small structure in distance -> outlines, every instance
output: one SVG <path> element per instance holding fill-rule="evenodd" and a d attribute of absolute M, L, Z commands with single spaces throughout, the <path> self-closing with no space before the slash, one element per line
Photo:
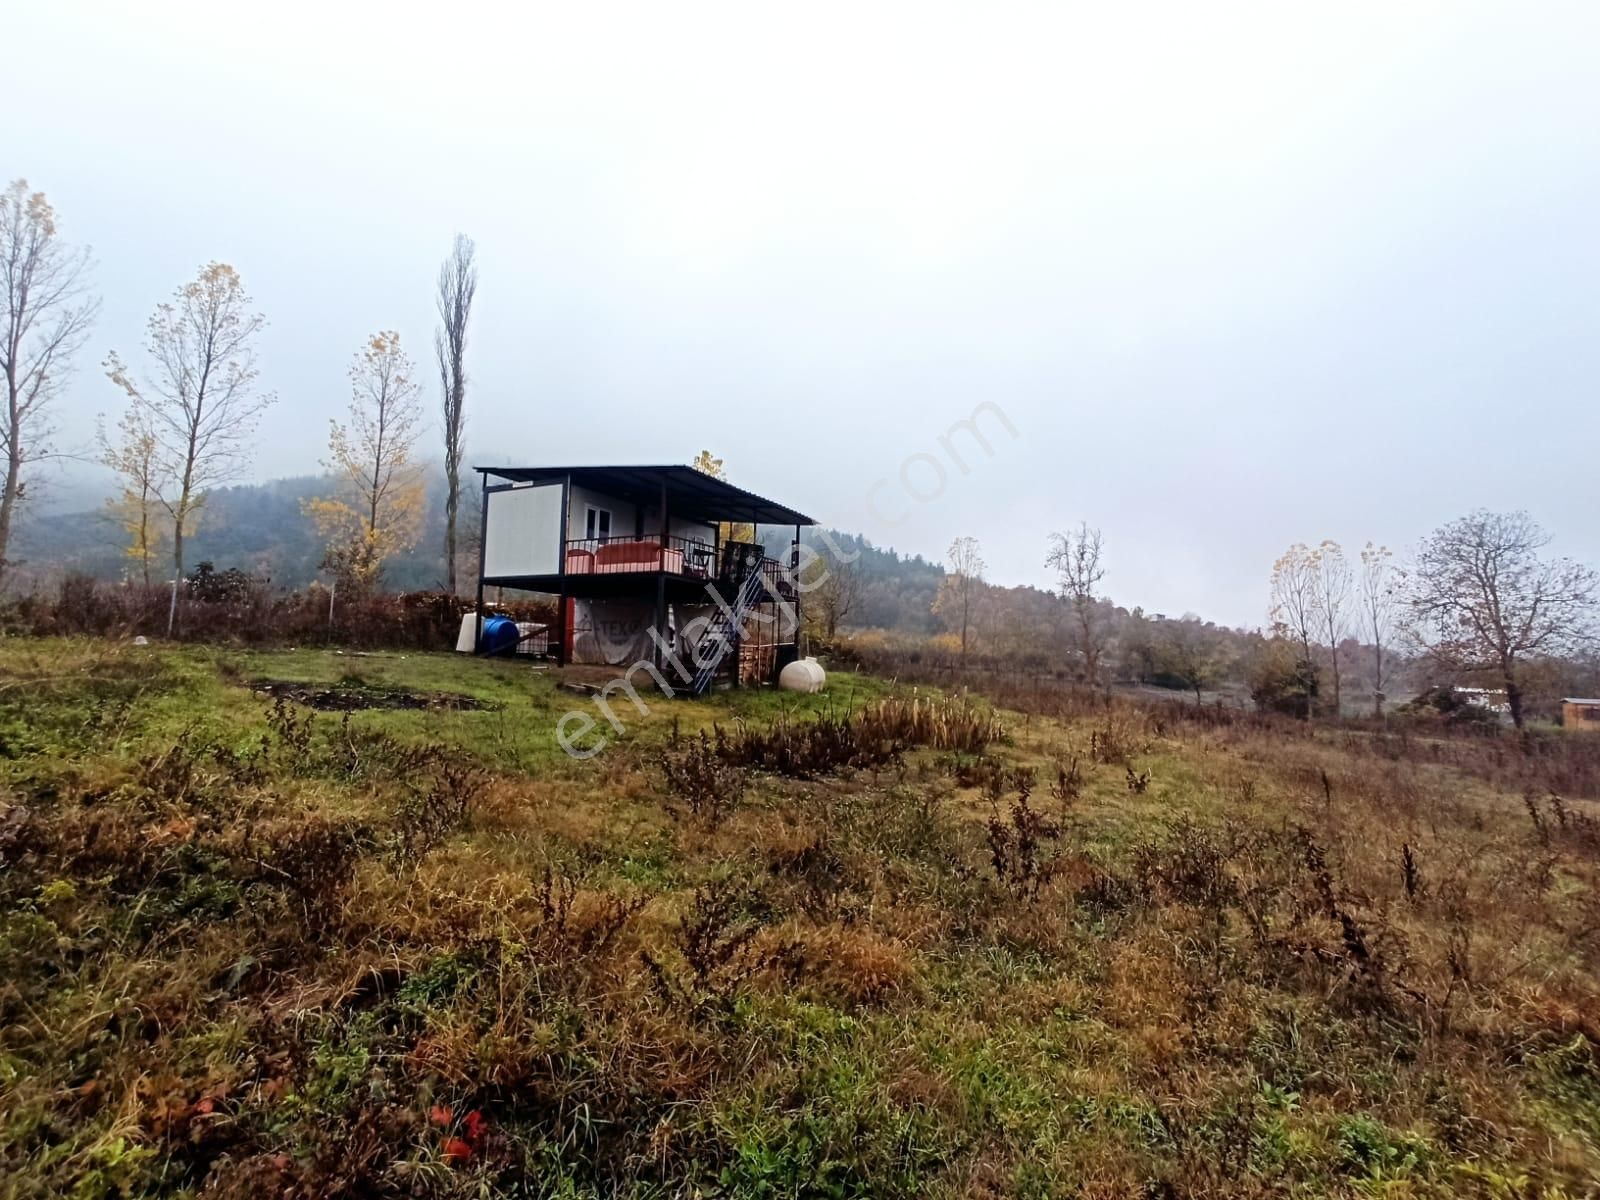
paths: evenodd
<path fill-rule="evenodd" d="M 478 467 L 483 483 L 480 565 L 477 594 L 481 638 L 484 587 L 509 588 L 556 596 L 558 617 L 550 641 L 558 666 L 574 663 L 615 666 L 649 662 L 658 668 L 690 664 L 680 692 L 697 695 L 712 685 L 727 662 L 731 683 L 771 682 L 798 655 L 800 536 L 803 527 L 817 523 L 811 517 L 686 465 Z M 766 556 L 759 534 L 761 525 L 793 527 L 787 565 Z M 747 537 L 723 536 L 737 525 L 749 526 Z"/>

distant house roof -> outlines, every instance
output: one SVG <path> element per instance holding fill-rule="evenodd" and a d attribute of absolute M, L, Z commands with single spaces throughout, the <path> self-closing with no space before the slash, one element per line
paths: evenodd
<path fill-rule="evenodd" d="M 664 487 L 671 515 L 692 519 L 786 525 L 816 525 L 814 518 L 685 465 L 554 466 L 524 467 L 475 467 L 480 474 L 515 483 L 552 482 L 569 478 L 576 484 L 643 505 L 656 503 Z"/>
<path fill-rule="evenodd" d="M 1563 703 L 1582 706 L 1600 706 L 1600 698 L 1577 698 L 1569 697 L 1563 699 Z"/>

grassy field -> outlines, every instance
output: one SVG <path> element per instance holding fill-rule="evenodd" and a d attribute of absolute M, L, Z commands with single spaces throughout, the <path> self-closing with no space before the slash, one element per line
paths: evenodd
<path fill-rule="evenodd" d="M 527 667 L 432 655 L 259 652 L 9 640 L 0 658 L 0 1195 L 292 1197 L 1414 1196 L 1571 1197 L 1600 1195 L 1600 822 L 1582 749 L 1352 733 L 1063 694 L 1005 697 L 1009 709 L 836 674 L 818 698 L 751 692 L 616 710 L 626 729 L 588 761 L 562 754 L 554 731 L 563 712 L 594 708 Z M 436 703 L 320 712 L 260 686 L 335 702 Z"/>

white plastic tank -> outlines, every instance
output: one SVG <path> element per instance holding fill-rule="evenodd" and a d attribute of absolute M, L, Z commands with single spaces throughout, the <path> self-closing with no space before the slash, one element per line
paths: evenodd
<path fill-rule="evenodd" d="M 815 659 L 808 657 L 787 664 L 780 673 L 778 682 L 781 689 L 809 693 L 821 692 L 825 682 L 825 672 Z"/>

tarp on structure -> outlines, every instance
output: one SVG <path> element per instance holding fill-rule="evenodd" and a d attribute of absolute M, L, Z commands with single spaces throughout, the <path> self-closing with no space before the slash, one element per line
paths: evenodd
<path fill-rule="evenodd" d="M 574 633 L 571 658 L 574 663 L 594 665 L 627 666 L 639 661 L 654 661 L 658 649 L 650 634 L 654 613 L 653 603 L 647 600 L 579 599 L 573 601 Z M 669 607 L 664 640 L 684 669 L 692 673 L 698 666 L 695 656 L 700 640 L 721 610 L 713 604 L 676 604 Z M 769 646 L 775 642 L 793 642 L 796 633 L 792 607 L 779 604 L 775 613 L 766 605 L 749 614 L 743 633 L 748 644 Z"/>
<path fill-rule="evenodd" d="M 653 602 L 631 600 L 591 600 L 577 599 L 574 608 L 573 661 L 580 664 L 627 666 L 641 660 L 653 660 L 656 649 L 650 634 L 654 616 Z"/>

